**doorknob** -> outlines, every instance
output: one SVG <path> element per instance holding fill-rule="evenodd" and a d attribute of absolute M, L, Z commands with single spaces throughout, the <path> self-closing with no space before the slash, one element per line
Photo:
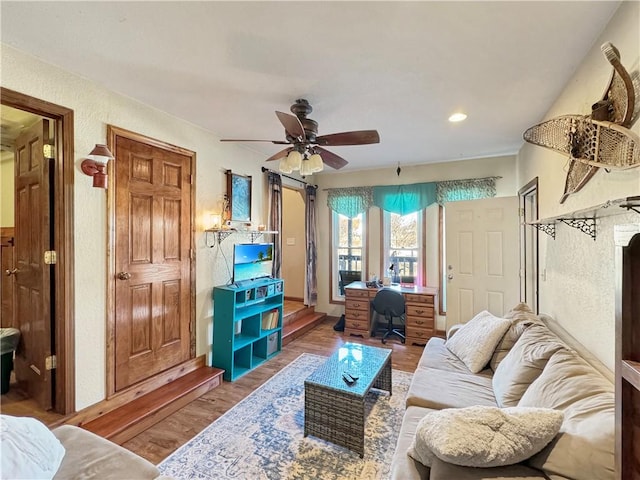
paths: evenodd
<path fill-rule="evenodd" d="M 453 274 L 448 274 L 447 277 L 450 281 L 451 280 L 454 278 Z"/>
<path fill-rule="evenodd" d="M 18 269 L 16 268 L 15 268 L 11 270 L 9 269 L 5 270 L 5 274 L 8 276 L 14 275 L 18 273 Z"/>
<path fill-rule="evenodd" d="M 131 274 L 128 272 L 120 272 L 117 274 L 117 278 L 120 280 L 127 280 L 131 278 Z"/>

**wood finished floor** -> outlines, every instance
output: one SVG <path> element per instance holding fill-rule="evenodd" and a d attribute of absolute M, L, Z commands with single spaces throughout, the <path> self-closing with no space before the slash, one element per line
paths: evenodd
<path fill-rule="evenodd" d="M 346 342 L 361 343 L 376 346 L 381 346 L 380 338 L 345 337 L 341 332 L 335 332 L 332 328 L 337 318 L 327 318 L 322 324 L 286 345 L 280 354 L 234 382 L 226 382 L 192 402 L 144 432 L 123 444 L 124 447 L 156 464 L 161 461 L 265 382 L 302 353 L 311 353 L 328 357 L 341 345 Z M 423 351 L 422 347 L 403 345 L 392 339 L 385 346 L 393 349 L 392 363 L 394 369 L 413 372 Z"/>

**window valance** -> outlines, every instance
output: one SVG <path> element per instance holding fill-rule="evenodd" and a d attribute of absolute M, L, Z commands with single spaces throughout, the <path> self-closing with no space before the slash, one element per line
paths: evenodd
<path fill-rule="evenodd" d="M 373 199 L 374 205 L 382 209 L 402 216 L 411 213 L 421 210 L 436 202 L 437 182 L 431 182 L 429 183 L 423 183 L 407 185 L 377 186 L 373 187 Z"/>
<path fill-rule="evenodd" d="M 327 204 L 329 208 L 337 213 L 344 215 L 350 218 L 357 216 L 358 214 L 366 212 L 373 204 L 372 187 L 346 187 L 348 188 L 328 189 L 328 193 Z"/>
<path fill-rule="evenodd" d="M 483 178 L 430 182 L 404 185 L 397 185 L 362 187 L 353 187 L 328 189 L 327 205 L 332 210 L 347 217 L 352 218 L 374 206 L 393 213 L 404 215 L 421 210 L 436 202 L 440 204 L 452 201 L 471 200 L 484 198 L 495 197 L 496 193 L 495 180 L 502 177 L 488 177 Z"/>

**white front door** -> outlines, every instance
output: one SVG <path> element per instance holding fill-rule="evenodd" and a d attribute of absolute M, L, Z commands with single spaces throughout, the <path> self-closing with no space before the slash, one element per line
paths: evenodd
<path fill-rule="evenodd" d="M 487 199 L 469 201 L 451 202 L 445 204 L 445 228 L 447 293 L 446 297 L 447 327 L 459 323 L 465 323 L 484 309 L 500 317 L 519 302 L 519 222 L 517 197 L 496 197 Z"/>

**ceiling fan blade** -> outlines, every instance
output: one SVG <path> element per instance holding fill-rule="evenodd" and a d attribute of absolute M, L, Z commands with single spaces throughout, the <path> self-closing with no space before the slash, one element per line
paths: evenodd
<path fill-rule="evenodd" d="M 278 144 L 287 145 L 290 143 L 286 141 L 265 140 L 247 139 L 222 139 L 219 141 L 224 142 L 266 142 L 274 144 Z"/>
<path fill-rule="evenodd" d="M 296 116 L 282 112 L 276 111 L 275 113 L 285 129 L 288 134 L 296 138 L 306 139 L 305 132 L 301 122 Z"/>
<path fill-rule="evenodd" d="M 339 156 L 321 147 L 315 147 L 315 149 L 320 155 L 324 163 L 331 167 L 335 169 L 339 169 L 343 167 L 349 163 L 346 160 Z"/>
<path fill-rule="evenodd" d="M 270 161 L 280 159 L 286 156 L 294 148 L 290 147 L 292 148 L 287 148 L 273 155 L 265 160 L 266 161 Z"/>
<path fill-rule="evenodd" d="M 372 144 L 381 142 L 377 130 L 364 130 L 358 131 L 344 132 L 320 136 L 316 138 L 317 145 L 331 146 L 354 145 Z"/>

